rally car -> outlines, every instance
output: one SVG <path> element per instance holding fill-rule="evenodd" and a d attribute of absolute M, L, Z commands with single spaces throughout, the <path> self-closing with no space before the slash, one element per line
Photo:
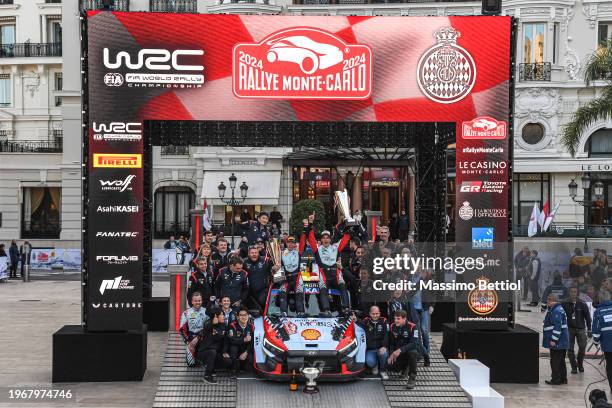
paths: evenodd
<path fill-rule="evenodd" d="M 291 302 L 287 316 L 282 315 L 279 306 L 279 289 L 270 288 L 264 314 L 255 320 L 254 349 L 255 354 L 254 365 L 256 372 L 269 379 L 276 380 L 290 380 L 301 375 L 301 369 L 305 367 L 316 367 L 320 372 L 319 380 L 331 380 L 336 381 L 349 380 L 358 376 L 365 368 L 366 337 L 363 329 L 354 324 L 350 316 L 340 315 L 340 293 L 331 289 L 332 309 L 331 317 L 321 317 L 319 305 L 319 295 L 318 282 L 305 279 L 304 284 L 305 317 L 298 317 Z"/>

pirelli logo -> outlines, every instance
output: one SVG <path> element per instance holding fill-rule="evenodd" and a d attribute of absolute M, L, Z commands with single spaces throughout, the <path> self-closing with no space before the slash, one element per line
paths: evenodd
<path fill-rule="evenodd" d="M 93 154 L 93 167 L 98 168 L 142 168 L 142 154 Z"/>

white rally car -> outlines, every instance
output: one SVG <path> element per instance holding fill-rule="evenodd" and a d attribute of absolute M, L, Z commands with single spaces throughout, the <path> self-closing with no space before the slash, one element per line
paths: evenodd
<path fill-rule="evenodd" d="M 294 305 L 290 304 L 288 315 L 282 316 L 279 308 L 278 289 L 270 288 L 264 314 L 255 320 L 254 350 L 255 352 L 254 365 L 256 372 L 269 379 L 278 380 L 290 380 L 294 375 L 299 377 L 303 367 L 316 367 L 320 373 L 319 380 L 332 380 L 337 381 L 353 379 L 361 374 L 365 367 L 366 338 L 364 330 L 355 324 L 349 316 L 342 316 L 335 310 L 334 306 L 339 309 L 339 292 L 330 289 L 332 300 L 332 317 L 320 317 L 318 282 L 304 279 L 304 289 L 305 317 L 296 317 Z M 289 294 L 290 299 L 294 296 Z"/>

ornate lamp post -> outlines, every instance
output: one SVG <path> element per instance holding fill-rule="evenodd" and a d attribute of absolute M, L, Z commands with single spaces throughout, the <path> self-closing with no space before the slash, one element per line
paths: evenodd
<path fill-rule="evenodd" d="M 232 240 L 232 249 L 235 249 L 235 222 L 234 207 L 241 204 L 245 201 L 247 197 L 248 187 L 244 181 L 239 187 L 240 191 L 240 198 L 236 198 L 235 193 L 236 186 L 237 182 L 237 178 L 233 172 L 229 178 L 229 187 L 231 191 L 231 198 L 224 199 L 227 188 L 225 184 L 221 182 L 218 187 L 218 192 L 220 200 L 225 204 L 231 206 L 232 211 L 231 218 L 232 222 L 231 226 Z"/>
<path fill-rule="evenodd" d="M 602 200 L 604 187 L 602 181 L 597 181 L 592 185 L 594 200 L 588 200 L 589 192 L 591 188 L 591 181 L 593 180 L 587 172 L 585 175 L 581 177 L 581 181 L 583 192 L 583 200 L 576 200 L 578 186 L 576 182 L 572 179 L 568 186 L 570 196 L 574 202 L 584 207 L 584 253 L 588 252 L 588 228 L 589 212 L 592 205 L 597 201 Z"/>

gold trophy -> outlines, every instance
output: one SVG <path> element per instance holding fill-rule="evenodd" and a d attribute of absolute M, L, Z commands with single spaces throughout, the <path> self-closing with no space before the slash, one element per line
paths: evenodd
<path fill-rule="evenodd" d="M 359 221 L 358 221 L 352 217 L 349 202 L 348 193 L 346 189 L 343 191 L 335 191 L 335 200 L 336 204 L 339 209 L 340 213 L 344 216 L 345 222 L 347 226 L 354 226 L 359 224 Z"/>
<path fill-rule="evenodd" d="M 272 238 L 266 242 L 266 249 L 268 253 L 273 264 L 278 267 L 277 271 L 273 274 L 273 282 L 275 283 L 282 282 L 286 280 L 284 270 L 281 265 L 281 252 L 279 240 L 276 238 Z"/>

